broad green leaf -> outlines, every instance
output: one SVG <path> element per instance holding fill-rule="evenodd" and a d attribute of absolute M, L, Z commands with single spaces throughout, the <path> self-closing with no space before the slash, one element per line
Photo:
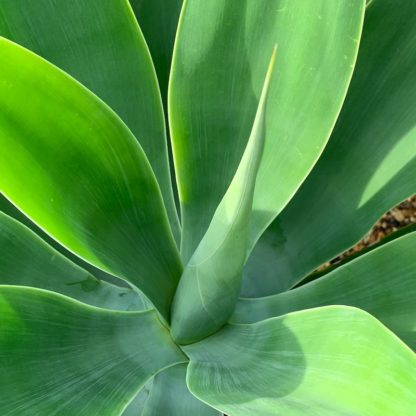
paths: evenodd
<path fill-rule="evenodd" d="M 354 308 L 337 306 L 321 308 L 298 312 L 248 325 L 228 325 L 220 332 L 198 343 L 183 347 L 190 359 L 188 369 L 187 384 L 192 393 L 205 402 L 231 416 L 274 416 L 278 415 L 293 416 L 315 415 L 324 416 L 366 416 L 411 415 L 416 407 L 416 355 L 374 318 L 366 313 Z"/>
<path fill-rule="evenodd" d="M 124 310 L 143 310 L 151 307 L 143 296 L 141 297 L 131 289 L 118 287 L 97 279 L 89 273 L 73 263 L 51 247 L 34 233 L 19 222 L 0 212 L 0 285 L 11 285 L 35 287 L 60 293 L 91 305 L 109 309 Z"/>
<path fill-rule="evenodd" d="M 169 77 L 174 44 L 178 22 L 183 0 L 129 0 L 134 11 L 150 50 L 158 77 L 162 97 L 165 105 L 166 103 Z"/>
<path fill-rule="evenodd" d="M 141 389 L 135 398 L 129 404 L 122 414 L 122 416 L 142 416 L 142 413 L 150 392 L 154 380 L 153 378 L 147 382 L 145 386 Z"/>
<path fill-rule="evenodd" d="M 323 149 L 337 117 L 351 77 L 357 53 L 365 4 L 364 0 L 333 1 L 323 0 L 209 0 L 193 0 L 184 2 L 173 59 L 168 101 L 172 141 L 181 206 L 183 233 L 181 252 L 185 262 L 190 258 L 206 231 L 213 215 L 232 179 L 245 148 L 258 102 L 270 51 L 274 45 L 278 44 L 280 60 L 270 90 L 270 103 L 266 116 L 266 141 L 264 155 L 257 181 L 250 235 L 250 247 L 286 204 L 307 175 Z"/>
<path fill-rule="evenodd" d="M 169 306 L 181 272 L 181 264 L 169 226 L 159 188 L 150 166 L 140 146 L 126 127 L 112 111 L 87 90 L 60 70 L 23 48 L 5 39 L 0 39 L 0 85 L 3 92 L 0 96 L 0 191 L 32 220 L 68 249 L 97 267 L 128 280 L 141 289 L 167 319 Z"/>
<path fill-rule="evenodd" d="M 293 290 L 268 297 L 252 299 L 240 299 L 231 321 L 239 323 L 246 323 L 255 322 L 298 310 L 333 304 L 349 305 L 364 309 L 376 317 L 412 347 L 416 350 L 416 273 L 415 269 L 416 247 L 416 231 L 383 245 L 376 249 L 338 268 L 326 275 L 314 281 Z"/>
<path fill-rule="evenodd" d="M 133 13 L 127 0 L 54 0 L 14 0 L 0 2 L 0 35 L 24 46 L 48 60 L 73 76 L 101 98 L 120 116 L 140 142 L 154 171 L 160 185 L 173 231 L 178 241 L 180 232 L 177 215 L 173 200 L 168 161 L 164 117 L 156 76 L 147 46 Z"/>
<path fill-rule="evenodd" d="M 20 211 L 11 202 L 6 199 L 4 195 L 0 194 L 0 212 L 8 215 L 27 227 L 37 234 L 38 236 L 50 246 L 77 265 L 84 269 L 97 278 L 121 287 L 130 287 L 126 281 L 116 277 L 96 267 L 77 256 L 56 241 Z"/>
<path fill-rule="evenodd" d="M 276 236 L 266 236 L 265 240 L 271 240 L 275 243 L 267 249 L 271 254 L 266 256 L 270 264 L 269 278 L 258 287 L 256 281 L 260 277 L 252 273 L 256 266 L 249 266 L 248 280 L 243 284 L 242 296 L 254 297 L 270 295 L 290 288 L 319 266 L 355 244 L 385 212 L 398 203 L 416 192 L 416 56 L 415 50 L 416 34 L 416 2 L 404 0 L 375 0 L 367 10 L 364 28 L 357 65 L 345 104 L 328 146 L 311 174 L 290 203 L 276 220 L 270 233 Z M 257 263 L 266 253 L 260 246 L 258 253 L 253 252 L 253 259 L 248 261 Z"/>
<path fill-rule="evenodd" d="M 10 416 L 35 416 L 46 415 L 89 416 L 93 415 L 112 416 L 120 414 L 147 380 L 161 370 L 176 363 L 187 361 L 185 357 L 172 341 L 167 331 L 158 320 L 156 312 L 116 312 L 88 306 L 60 295 L 38 289 L 2 286 L 0 290 L 0 358 L 0 414 Z"/>
<path fill-rule="evenodd" d="M 263 152 L 265 136 L 265 116 L 268 93 L 276 57 L 276 46 L 269 64 L 251 133 L 246 148 L 234 177 L 215 213 L 207 231 L 190 260 L 180 280 L 174 299 L 172 311 L 172 333 L 175 340 L 181 343 L 193 342 L 213 333 L 223 326 L 233 311 L 241 287 L 242 272 L 247 253 L 249 226 L 257 174 Z"/>
<path fill-rule="evenodd" d="M 144 406 L 143 413 L 136 413 L 137 416 L 206 416 L 222 416 L 222 414 L 195 398 L 189 391 L 186 384 L 186 364 L 181 364 L 169 368 L 156 375 L 147 400 Z"/>

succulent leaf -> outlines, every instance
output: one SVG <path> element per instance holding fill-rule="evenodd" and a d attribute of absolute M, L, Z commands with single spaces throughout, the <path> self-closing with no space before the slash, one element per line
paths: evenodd
<path fill-rule="evenodd" d="M 172 341 L 168 332 L 159 321 L 155 312 L 118 312 L 91 307 L 54 293 L 38 289 L 6 286 L 0 286 L 0 311 L 1 321 L 0 344 L 0 411 L 2 415 L 15 416 L 34 416 L 60 414 L 67 416 L 112 416 L 120 414 L 137 392 L 152 376 L 166 367 L 188 361 Z"/>
<path fill-rule="evenodd" d="M 85 88 L 56 67 L 20 46 L 0 37 L 0 83 L 3 92 L 0 96 L 0 167 L 0 191 L 39 226 L 70 250 L 95 266 L 127 280 L 139 287 L 168 320 L 171 300 L 181 273 L 181 263 L 171 232 L 157 181 L 142 149 L 129 130 L 111 109 Z"/>
<path fill-rule="evenodd" d="M 231 416 L 273 416 L 281 414 L 288 416 L 302 416 L 307 415 L 332 416 L 336 415 L 359 416 L 411 415 L 416 405 L 416 355 L 392 333 L 367 313 L 354 308 L 339 306 L 332 306 L 296 312 L 280 317 L 268 319 L 254 324 L 228 325 L 220 332 L 198 343 L 183 347 L 190 358 L 187 382 L 192 393 L 205 402 Z"/>
<path fill-rule="evenodd" d="M 146 43 L 129 4 L 127 0 L 73 0 L 69 1 L 63 0 L 52 1 L 48 0 L 15 0 L 0 2 L 0 35 L 18 43 L 46 59 L 71 75 L 106 102 L 122 119 L 131 130 L 142 146 L 156 175 L 161 188 L 173 232 L 179 244 L 180 232 L 177 214 L 173 199 L 166 143 L 165 122 L 159 89 L 152 62 Z"/>
<path fill-rule="evenodd" d="M 412 348 L 416 351 L 416 272 L 414 262 L 416 255 L 416 232 L 412 232 L 387 243 L 371 251 L 336 269 L 320 278 L 293 290 L 262 298 L 240 299 L 231 321 L 238 323 L 247 323 L 259 321 L 291 312 L 321 306 L 335 304 L 354 306 L 367 311 L 377 318 L 395 333 Z"/>
<path fill-rule="evenodd" d="M 276 58 L 277 47 L 275 45 L 267 72 L 252 129 L 246 148 L 234 177 L 215 213 L 207 231 L 187 265 L 182 276 L 174 299 L 172 313 L 172 333 L 175 340 L 180 343 L 194 342 L 217 331 L 227 320 L 234 308 L 240 290 L 243 266 L 245 261 L 248 244 L 249 226 L 257 174 L 263 153 L 265 134 L 265 116 L 268 94 Z"/>
<path fill-rule="evenodd" d="M 64 256 L 51 247 L 33 232 L 16 220 L 0 212 L 0 285 L 12 285 L 33 287 L 53 291 L 75 299 L 87 304 L 108 309 L 123 310 L 142 310 L 149 309 L 151 305 L 144 296 L 128 288 L 121 288 L 97 279 L 85 270 L 76 265 Z"/>
<path fill-rule="evenodd" d="M 181 208 L 183 235 L 181 253 L 186 264 L 207 230 L 213 215 L 232 179 L 245 148 L 261 91 L 270 51 L 275 43 L 279 45 L 279 63 L 270 90 L 270 97 L 266 117 L 266 138 L 264 156 L 260 167 L 254 199 L 254 210 L 250 233 L 250 248 L 262 232 L 293 196 L 320 155 L 328 139 L 342 105 L 354 67 L 361 33 L 365 4 L 364 0 L 335 1 L 311 0 L 193 0 L 184 2 L 174 52 L 169 90 L 169 118 Z"/>
<path fill-rule="evenodd" d="M 363 34 L 357 64 L 345 103 L 329 143 L 315 167 L 293 199 L 264 235 L 248 262 L 242 292 L 242 297 L 257 297 L 270 295 L 290 289 L 319 266 L 330 260 L 359 241 L 386 211 L 416 192 L 416 63 L 415 43 L 416 39 L 416 1 L 375 0 L 367 10 Z M 257 278 L 259 272 L 263 276 L 261 280 Z"/>

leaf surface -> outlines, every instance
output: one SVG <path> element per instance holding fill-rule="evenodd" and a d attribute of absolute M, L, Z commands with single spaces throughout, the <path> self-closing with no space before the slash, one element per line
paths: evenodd
<path fill-rule="evenodd" d="M 263 160 L 260 167 L 254 199 L 254 211 L 250 233 L 250 248 L 262 232 L 292 197 L 318 158 L 331 132 L 345 95 L 355 63 L 365 5 L 363 0 L 342 1 L 310 0 L 289 1 L 285 0 L 194 0 L 184 2 L 174 53 L 169 91 L 169 116 L 183 225 L 182 255 L 185 262 L 189 260 L 205 233 L 215 212 L 233 177 L 245 148 L 261 91 L 270 51 L 277 43 L 281 59 L 270 89 L 270 103 L 266 116 L 266 140 Z"/>
<path fill-rule="evenodd" d="M 290 203 L 266 233 L 262 244 L 249 260 L 242 292 L 242 297 L 255 297 L 271 295 L 294 286 L 315 269 L 355 244 L 387 210 L 416 192 L 416 70 L 416 55 L 415 51 L 416 33 L 416 3 L 405 0 L 375 0 L 367 10 L 358 60 L 346 101 L 332 136 L 322 156 L 310 175 Z M 261 284 L 255 270 L 265 268 Z"/>
<path fill-rule="evenodd" d="M 23 48 L 5 39 L 0 39 L 0 85 L 3 92 L 0 96 L 0 191 L 32 220 L 68 249 L 95 266 L 127 280 L 139 287 L 167 319 L 169 313 L 168 309 L 181 272 L 180 259 L 170 230 L 159 187 L 143 151 L 129 130 L 111 110 L 87 90 L 60 70 Z"/>
<path fill-rule="evenodd" d="M 172 366 L 156 375 L 147 400 L 144 406 L 143 412 L 140 416 L 158 416 L 162 415 L 177 416 L 222 416 L 222 414 L 195 398 L 189 391 L 186 384 L 186 364 L 179 364 L 181 365 Z"/>
<path fill-rule="evenodd" d="M 298 312 L 248 325 L 228 325 L 220 332 L 198 343 L 183 347 L 190 359 L 187 382 L 192 393 L 205 402 L 231 416 L 250 416 L 254 415 L 271 416 L 281 415 L 290 416 L 366 416 L 411 415 L 416 405 L 416 356 L 411 350 L 369 314 L 354 308 L 337 306 L 321 308 Z"/>
<path fill-rule="evenodd" d="M 121 415 L 124 416 L 142 416 L 142 413 L 150 392 L 153 382 L 153 378 L 147 382 L 145 386 L 141 389 L 134 399 L 134 400 L 130 402 L 128 406 Z"/>
<path fill-rule="evenodd" d="M 138 139 L 146 154 L 160 184 L 172 228 L 179 242 L 179 225 L 171 187 L 163 110 L 155 72 L 149 52 L 138 24 L 127 0 L 70 0 L 38 0 L 34 1 L 20 0 L 0 1 L 0 35 L 22 45 L 48 60 L 74 77 L 105 101 L 123 120 Z"/>
<path fill-rule="evenodd" d="M 91 307 L 51 292 L 30 288 L 0 286 L 0 372 L 2 376 L 0 380 L 0 414 L 10 416 L 64 415 L 69 416 L 113 416 L 121 413 L 128 403 L 149 378 L 164 368 L 187 360 L 172 341 L 167 331 L 160 323 L 155 312 L 117 312 Z"/>
<path fill-rule="evenodd" d="M 81 302 L 108 309 L 125 310 L 142 310 L 147 309 L 151 306 L 144 296 L 140 297 L 136 292 L 128 288 L 121 288 L 97 279 L 85 270 L 76 265 L 52 248 L 34 233 L 17 221 L 0 212 L 0 285 L 29 286 L 56 292 L 73 298 Z"/>
<path fill-rule="evenodd" d="M 178 22 L 183 0 L 129 0 L 134 11 L 150 50 L 158 77 L 162 97 L 165 105 L 166 103 L 169 77 L 174 44 Z"/>
<path fill-rule="evenodd" d="M 416 350 L 416 273 L 415 269 L 416 247 L 416 231 L 383 245 L 376 249 L 355 259 L 320 278 L 293 290 L 264 298 L 240 299 L 231 321 L 238 323 L 247 323 L 259 321 L 294 311 L 333 304 L 354 306 L 365 310 L 376 317 L 399 336 L 412 348 Z"/>
<path fill-rule="evenodd" d="M 213 333 L 224 324 L 232 312 L 240 290 L 243 266 L 246 258 L 250 217 L 252 213 L 253 196 L 256 182 L 256 177 L 263 152 L 265 135 L 265 116 L 268 93 L 276 57 L 276 46 L 270 61 L 252 130 L 244 153 L 235 175 L 227 191 L 217 209 L 206 233 L 185 269 L 178 286 L 173 303 L 172 318 L 172 333 L 175 340 L 186 343 L 195 341 Z"/>
<path fill-rule="evenodd" d="M 128 287 L 127 282 L 96 267 L 77 256 L 62 245 L 45 232 L 7 199 L 4 195 L 0 193 L 0 212 L 6 214 L 31 230 L 45 242 L 54 249 L 83 269 L 87 271 L 99 280 L 103 280 L 118 286 Z"/>

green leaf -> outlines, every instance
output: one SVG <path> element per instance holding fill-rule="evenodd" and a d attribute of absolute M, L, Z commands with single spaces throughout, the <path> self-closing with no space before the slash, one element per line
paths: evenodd
<path fill-rule="evenodd" d="M 113 112 L 86 89 L 52 65 L 21 47 L 5 39 L 0 39 L 0 85 L 4 93 L 0 94 L 0 191 L 38 225 L 71 251 L 97 267 L 128 280 L 141 289 L 167 319 L 169 308 L 181 271 L 179 256 L 168 223 L 159 188 L 150 166 L 141 148 L 128 129 Z"/>
<path fill-rule="evenodd" d="M 151 53 L 157 74 L 163 103 L 166 115 L 167 113 L 167 96 L 173 50 L 178 22 L 183 0 L 130 0 L 131 5 L 142 29 Z M 165 119 L 167 127 L 169 154 L 172 182 L 176 205 L 179 211 L 179 206 L 176 182 L 176 176 L 174 167 L 170 142 L 168 120 Z"/>
<path fill-rule="evenodd" d="M 95 277 L 121 287 L 129 287 L 127 282 L 96 267 L 77 256 L 60 244 L 45 232 L 9 201 L 7 200 L 5 196 L 0 193 L 0 212 L 1 212 L 15 219 L 20 223 L 30 229 L 46 243 L 74 263 L 87 271 Z"/>
<path fill-rule="evenodd" d="M 52 248 L 34 233 L 17 221 L 0 212 L 0 285 L 11 285 L 35 287 L 60 293 L 91 305 L 109 309 L 124 310 L 143 310 L 151 307 L 144 296 L 140 297 L 137 293 L 131 289 L 118 287 L 108 283 L 98 280 L 85 270 L 76 265 Z"/>
<path fill-rule="evenodd" d="M 180 364 L 168 368 L 159 373 L 145 385 L 133 401 L 129 405 L 124 412 L 122 416 L 158 416 L 162 415 L 171 416 L 221 416 L 223 415 L 194 397 L 189 391 L 186 384 L 186 364 Z"/>
<path fill-rule="evenodd" d="M 147 382 L 145 386 L 141 389 L 135 398 L 129 404 L 122 414 L 122 416 L 142 416 L 142 413 L 150 392 L 153 382 L 153 378 Z"/>
<path fill-rule="evenodd" d="M 147 46 L 133 13 L 127 0 L 113 0 L 109 1 L 91 0 L 52 1 L 48 0 L 14 0 L 0 2 L 0 35 L 24 46 L 48 60 L 73 76 L 101 98 L 120 116 L 140 142 L 147 156 L 161 187 L 172 228 L 178 241 L 180 230 L 172 192 L 167 151 L 164 116 L 155 72 Z"/>
<path fill-rule="evenodd" d="M 256 182 L 256 177 L 263 152 L 265 136 L 265 116 L 268 93 L 276 57 L 276 46 L 269 64 L 251 133 L 244 153 L 235 175 L 229 187 L 217 209 L 207 231 L 185 269 L 178 286 L 175 296 L 172 309 L 172 333 L 175 340 L 181 343 L 193 342 L 215 332 L 227 321 L 233 310 L 240 290 L 243 268 L 246 257 L 248 241 L 249 222 L 252 211 L 253 196 Z"/>
<path fill-rule="evenodd" d="M 253 299 L 240 299 L 231 321 L 239 323 L 250 323 L 298 310 L 333 304 L 349 305 L 364 309 L 376 317 L 412 347 L 416 350 L 416 280 L 415 275 L 416 241 L 416 231 L 383 245 L 376 249 L 338 268 L 326 275 L 294 290 L 268 297 Z"/>
<path fill-rule="evenodd" d="M 178 22 L 183 0 L 129 0 L 134 11 L 150 50 L 158 77 L 162 98 L 165 105 L 166 103 L 169 77 L 174 44 Z"/>
<path fill-rule="evenodd" d="M 275 260 L 270 265 L 270 278 L 257 289 L 255 282 L 251 288 L 251 282 L 259 278 L 250 272 L 251 280 L 244 283 L 242 295 L 253 297 L 271 295 L 292 287 L 319 266 L 355 244 L 385 212 L 398 203 L 416 192 L 416 70 L 416 54 L 414 49 L 416 33 L 416 2 L 404 0 L 375 0 L 367 10 L 363 35 L 357 65 L 345 104 L 328 146 L 312 172 L 293 199 L 273 225 L 274 245 L 269 248 Z M 255 253 L 251 261 L 257 263 Z"/>
<path fill-rule="evenodd" d="M 361 256 L 365 255 L 370 252 L 382 246 L 387 243 L 412 232 L 416 230 L 416 223 L 412 223 L 408 225 L 403 227 L 385 236 L 379 241 L 351 254 L 344 258 L 339 261 L 335 262 L 327 267 L 324 267 L 307 276 L 307 278 L 303 279 L 294 289 L 319 278 L 348 263 L 352 261 Z"/>
<path fill-rule="evenodd" d="M 148 399 L 145 404 L 143 412 L 140 416 L 159 416 L 163 415 L 170 416 L 223 416 L 219 412 L 203 403 L 194 397 L 189 391 L 186 384 L 186 365 L 182 364 L 171 367 L 156 375 L 153 382 Z M 137 416 L 141 413 L 136 413 Z"/>
<path fill-rule="evenodd" d="M 167 331 L 158 320 L 156 312 L 116 312 L 88 306 L 60 295 L 37 289 L 2 286 L 0 290 L 0 311 L 1 321 L 0 344 L 0 392 L 0 414 L 10 416 L 35 416 L 44 415 L 89 416 L 93 415 L 108 416 L 119 415 L 148 379 L 164 368 L 187 360 L 172 341 Z"/>
<path fill-rule="evenodd" d="M 254 211 L 250 234 L 250 246 L 256 241 L 262 232 L 287 203 L 317 160 L 330 134 L 346 93 L 356 58 L 365 4 L 364 0 L 340 1 L 314 0 L 261 0 L 257 1 L 237 0 L 194 0 L 184 2 L 173 59 L 169 95 L 169 116 L 182 215 L 183 234 L 181 251 L 185 263 L 190 258 L 206 231 L 213 215 L 232 179 L 245 148 L 260 95 L 269 52 L 276 43 L 279 48 L 280 61 L 270 89 L 270 103 L 266 116 L 266 143 L 254 198 Z"/>
<path fill-rule="evenodd" d="M 374 318 L 357 308 L 339 307 L 327 307 L 294 313 L 249 325 L 228 325 L 219 333 L 198 343 L 183 347 L 190 359 L 187 380 L 188 387 L 198 398 L 231 416 L 275 415 L 296 416 L 314 415 L 325 416 L 367 416 L 412 415 L 416 405 L 416 359 L 415 354 Z"/>

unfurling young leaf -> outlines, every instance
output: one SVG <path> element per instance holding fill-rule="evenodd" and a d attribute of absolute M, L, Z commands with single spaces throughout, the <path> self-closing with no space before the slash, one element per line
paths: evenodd
<path fill-rule="evenodd" d="M 240 289 L 243 268 L 247 253 L 250 218 L 257 173 L 263 153 L 265 134 L 265 115 L 268 93 L 276 58 L 277 47 L 275 45 L 268 69 L 250 137 L 240 163 L 228 189 L 215 212 L 207 231 L 191 258 L 184 271 L 173 302 L 172 319 L 172 332 L 174 339 L 181 343 L 194 342 L 213 333 L 223 326 L 231 314 L 236 302 Z"/>

